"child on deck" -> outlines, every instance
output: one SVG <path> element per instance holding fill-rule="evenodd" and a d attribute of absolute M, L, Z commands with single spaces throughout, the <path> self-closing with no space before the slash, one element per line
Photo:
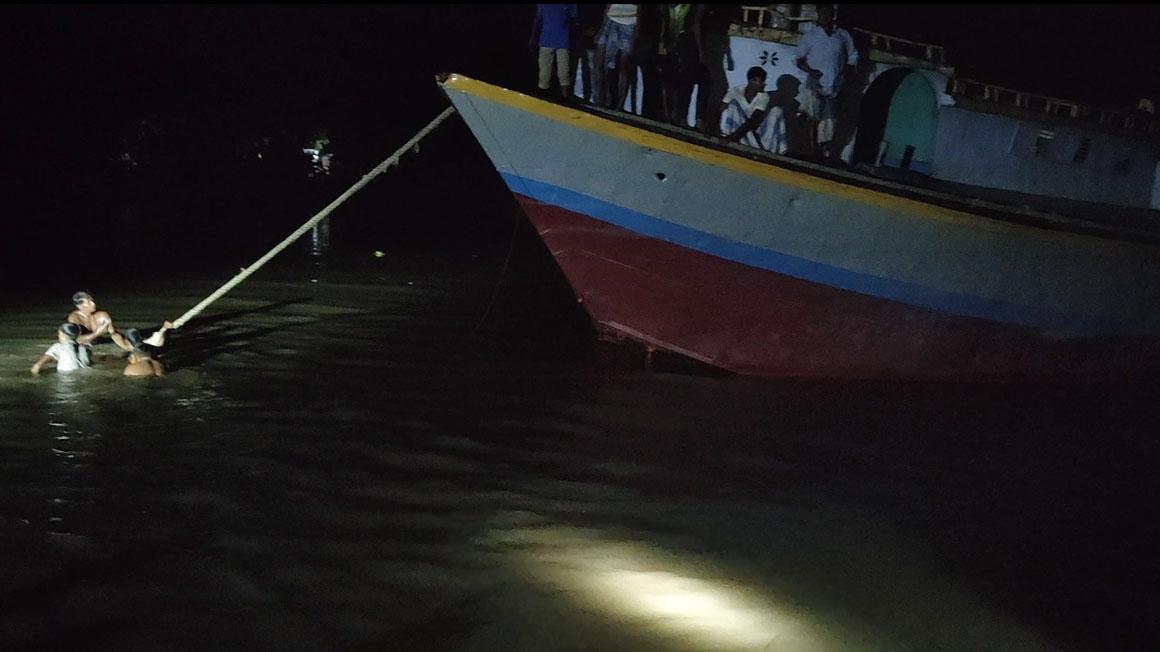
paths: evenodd
<path fill-rule="evenodd" d="M 88 347 L 78 344 L 77 339 L 81 334 L 81 328 L 75 324 L 65 323 L 58 328 L 58 342 L 52 345 L 37 361 L 30 370 L 33 375 L 39 375 L 41 368 L 50 361 L 55 361 L 58 373 L 70 372 L 83 367 L 89 367 L 91 363 Z"/>
<path fill-rule="evenodd" d="M 128 376 L 164 376 L 164 368 L 162 364 L 153 358 L 151 346 L 145 343 L 137 329 L 131 328 L 124 331 L 124 337 L 127 343 L 131 345 L 132 349 L 129 354 L 128 363 L 124 370 L 123 375 Z M 162 332 L 160 345 L 164 345 L 164 330 Z"/>

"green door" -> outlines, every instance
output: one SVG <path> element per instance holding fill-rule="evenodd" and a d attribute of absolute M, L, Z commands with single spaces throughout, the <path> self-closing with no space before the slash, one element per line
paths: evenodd
<path fill-rule="evenodd" d="M 928 80 L 921 73 L 910 73 L 903 78 L 891 98 L 882 143 L 882 165 L 907 169 L 927 174 L 931 172 L 935 137 L 938 118 L 938 103 L 935 91 Z"/>

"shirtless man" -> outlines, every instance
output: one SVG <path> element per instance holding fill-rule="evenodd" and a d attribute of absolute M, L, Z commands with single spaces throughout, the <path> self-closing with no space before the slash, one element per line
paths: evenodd
<path fill-rule="evenodd" d="M 82 330 L 82 334 L 76 338 L 76 342 L 81 345 L 90 346 L 101 337 L 107 336 L 120 348 L 126 351 L 132 351 L 133 347 L 115 330 L 110 315 L 104 311 L 97 311 L 95 302 L 91 294 L 85 291 L 79 291 L 73 295 L 73 301 L 76 308 L 67 316 L 67 322 L 78 325 Z"/>
<path fill-rule="evenodd" d="M 123 375 L 139 377 L 144 376 L 155 376 L 159 377 L 164 375 L 164 367 L 159 361 L 153 358 L 153 347 L 146 344 L 137 329 L 129 328 L 124 332 L 124 338 L 132 347 Z M 164 346 L 164 333 L 161 338 L 160 346 Z"/>

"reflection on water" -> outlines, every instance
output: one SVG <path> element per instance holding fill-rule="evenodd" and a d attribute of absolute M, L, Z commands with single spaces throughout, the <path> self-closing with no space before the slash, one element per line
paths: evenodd
<path fill-rule="evenodd" d="M 61 412 L 68 409 L 84 399 L 85 395 L 83 391 L 86 386 L 85 381 L 89 374 L 90 369 L 79 369 L 74 372 L 57 374 L 52 374 L 52 380 L 48 382 L 53 388 L 52 405 L 56 412 Z"/>
<path fill-rule="evenodd" d="M 324 218 L 311 228 L 310 245 L 310 252 L 312 256 L 317 257 L 324 256 L 328 253 L 330 244 L 330 218 Z"/>
<path fill-rule="evenodd" d="M 27 375 L 60 317 L 53 305 L 10 311 L 0 323 L 0 493 L 0 640 L 6 650 L 80 646 L 87 649 L 824 650 L 1132 649 L 1158 632 L 1149 604 L 1152 541 L 1141 533 L 1154 521 L 1156 399 L 1151 385 L 962 387 L 780 382 L 642 371 L 637 362 L 554 355 L 561 333 L 496 319 L 472 338 L 496 279 L 493 266 L 376 260 L 374 268 L 278 269 L 252 279 L 171 338 L 166 378 L 125 379 L 116 352 L 85 373 Z M 180 313 L 213 290 L 215 281 L 168 281 L 164 288 L 124 288 L 101 294 L 119 324 L 146 328 Z"/>

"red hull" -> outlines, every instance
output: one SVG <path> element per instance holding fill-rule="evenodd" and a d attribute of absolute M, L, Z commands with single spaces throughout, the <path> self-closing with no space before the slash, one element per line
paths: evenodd
<path fill-rule="evenodd" d="M 758 269 L 651 238 L 523 196 L 516 195 L 599 329 L 607 336 L 625 337 L 741 374 L 846 378 L 982 378 L 1115 373 L 1140 367 L 1160 352 L 1104 342 L 1054 340 L 1017 327 L 939 313 Z"/>

